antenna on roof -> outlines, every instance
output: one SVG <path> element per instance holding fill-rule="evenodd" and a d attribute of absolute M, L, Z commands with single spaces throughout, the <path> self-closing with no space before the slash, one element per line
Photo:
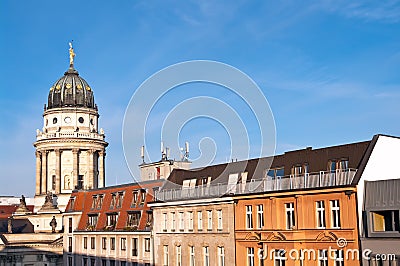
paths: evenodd
<path fill-rule="evenodd" d="M 144 146 L 142 146 L 141 149 L 141 154 L 142 162 L 145 163 L 144 156 L 144 151 L 145 153 Z"/>
<path fill-rule="evenodd" d="M 161 150 L 162 160 L 165 160 L 166 158 L 166 151 L 165 150 L 163 141 L 161 141 Z"/>
<path fill-rule="evenodd" d="M 186 141 L 185 144 L 185 150 L 184 155 L 183 155 L 185 160 L 188 160 L 189 156 L 189 142 Z"/>

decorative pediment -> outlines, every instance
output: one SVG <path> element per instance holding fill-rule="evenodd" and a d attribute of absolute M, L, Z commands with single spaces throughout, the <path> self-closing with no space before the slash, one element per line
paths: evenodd
<path fill-rule="evenodd" d="M 335 234 L 331 232 L 324 231 L 320 233 L 319 233 L 316 238 L 317 241 L 336 241 L 338 238 Z"/>
<path fill-rule="evenodd" d="M 269 234 L 266 238 L 267 241 L 285 241 L 286 239 L 286 238 L 282 233 L 278 232 L 273 232 Z"/>
<path fill-rule="evenodd" d="M 255 240 L 260 241 L 261 239 L 261 233 L 254 232 L 250 232 L 246 234 L 245 239 L 246 240 Z"/>
<path fill-rule="evenodd" d="M 174 241 L 174 246 L 181 246 L 182 245 L 182 241 L 176 241 L 175 243 Z"/>

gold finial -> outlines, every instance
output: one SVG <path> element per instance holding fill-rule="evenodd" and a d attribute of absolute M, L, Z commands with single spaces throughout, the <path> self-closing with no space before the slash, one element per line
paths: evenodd
<path fill-rule="evenodd" d="M 72 42 L 69 42 L 69 48 L 70 46 L 69 51 L 70 63 L 70 67 L 73 67 L 75 54 L 74 51 L 73 47 L 72 46 Z"/>

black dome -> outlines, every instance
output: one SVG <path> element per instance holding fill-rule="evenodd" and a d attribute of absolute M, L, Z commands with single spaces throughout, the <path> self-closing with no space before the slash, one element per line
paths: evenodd
<path fill-rule="evenodd" d="M 82 107 L 87 108 L 98 109 L 94 102 L 94 97 L 92 89 L 84 79 L 80 77 L 78 72 L 71 66 L 64 74 L 64 76 L 57 80 L 51 88 L 49 92 L 47 109 L 65 107 Z"/>

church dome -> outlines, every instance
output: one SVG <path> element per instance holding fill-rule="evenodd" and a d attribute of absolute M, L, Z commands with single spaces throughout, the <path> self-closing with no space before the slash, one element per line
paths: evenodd
<path fill-rule="evenodd" d="M 70 67 L 65 73 L 64 76 L 57 80 L 51 88 L 49 92 L 47 109 L 65 107 L 78 107 L 91 108 L 96 109 L 93 92 L 91 88 L 88 84 L 79 74 L 74 68 Z"/>
<path fill-rule="evenodd" d="M 72 47 L 71 42 L 69 51 L 70 57 L 70 66 L 69 68 L 60 79 L 58 79 L 50 89 L 48 99 L 47 109 L 55 108 L 68 107 L 80 107 L 96 109 L 97 111 L 97 107 L 94 102 L 94 97 L 92 89 L 84 79 L 80 77 L 78 71 L 74 69 L 74 60 L 75 54 Z"/>

